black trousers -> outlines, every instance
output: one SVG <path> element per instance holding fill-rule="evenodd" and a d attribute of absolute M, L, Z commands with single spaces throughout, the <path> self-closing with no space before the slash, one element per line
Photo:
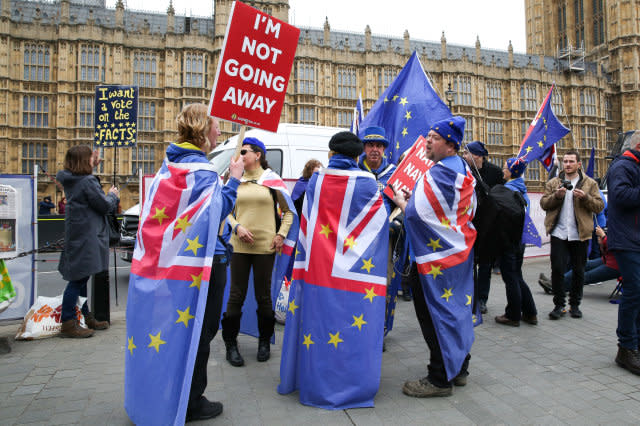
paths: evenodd
<path fill-rule="evenodd" d="M 417 318 L 420 325 L 423 336 L 429 348 L 430 354 L 430 359 L 428 367 L 428 380 L 434 385 L 438 387 L 452 387 L 451 382 L 447 380 L 447 375 L 441 350 L 429 310 L 426 303 L 421 285 L 416 263 L 412 262 L 409 278 L 413 294 L 413 300 Z M 467 355 L 460 372 L 458 376 L 467 376 L 470 355 Z"/>
<path fill-rule="evenodd" d="M 255 297 L 258 307 L 258 311 L 259 315 L 268 316 L 273 316 L 273 305 L 271 295 L 271 279 L 273 267 L 275 259 L 275 254 L 257 254 L 235 253 L 232 255 L 231 270 L 231 284 L 228 302 L 227 301 L 226 313 L 232 316 L 241 314 L 243 305 L 247 294 L 249 277 L 251 270 L 253 270 L 254 286 Z"/>
<path fill-rule="evenodd" d="M 197 354 L 195 362 L 189 398 L 189 402 L 192 403 L 200 399 L 207 385 L 207 366 L 210 353 L 210 344 L 219 329 L 219 324 L 221 313 L 227 274 L 227 256 L 215 255 L 212 267 L 212 274 L 207 295 L 207 299 Z"/>
<path fill-rule="evenodd" d="M 551 245 L 550 249 L 551 265 L 552 274 L 551 278 L 554 297 L 553 301 L 555 306 L 565 306 L 564 276 L 567 271 L 568 262 L 573 272 L 569 301 L 570 306 L 579 306 L 583 295 L 584 276 L 587 254 L 588 241 L 574 241 L 564 240 L 551 236 Z"/>

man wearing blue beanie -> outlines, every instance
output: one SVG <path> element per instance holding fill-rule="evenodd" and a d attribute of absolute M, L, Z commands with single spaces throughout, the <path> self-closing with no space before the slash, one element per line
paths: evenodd
<path fill-rule="evenodd" d="M 480 181 L 486 184 L 487 190 L 498 184 L 504 184 L 505 182 L 501 168 L 487 160 L 489 154 L 484 144 L 479 141 L 475 141 L 466 145 L 462 155 L 469 165 L 477 181 Z M 487 313 L 487 309 L 486 305 L 490 290 L 492 263 L 477 263 L 477 299 L 481 313 Z M 478 191 L 483 183 L 478 183 L 475 190 Z"/>

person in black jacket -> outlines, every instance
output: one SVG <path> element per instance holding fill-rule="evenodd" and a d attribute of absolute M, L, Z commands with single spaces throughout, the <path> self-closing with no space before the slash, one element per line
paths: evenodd
<path fill-rule="evenodd" d="M 502 170 L 500 167 L 491 163 L 487 160 L 488 152 L 483 143 L 479 141 L 475 141 L 468 144 L 462 155 L 469 165 L 476 179 L 483 182 L 487 190 L 496 185 L 505 183 Z M 481 263 L 477 263 L 477 300 L 482 314 L 487 313 L 486 303 L 489 295 L 492 264 Z"/>

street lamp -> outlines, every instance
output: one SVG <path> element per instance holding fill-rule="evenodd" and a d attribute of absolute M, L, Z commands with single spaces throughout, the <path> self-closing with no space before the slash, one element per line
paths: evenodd
<path fill-rule="evenodd" d="M 449 81 L 448 85 L 448 89 L 445 92 L 445 96 L 448 103 L 448 106 L 451 112 L 452 104 L 454 99 L 454 95 L 457 93 L 451 88 L 451 84 Z"/>

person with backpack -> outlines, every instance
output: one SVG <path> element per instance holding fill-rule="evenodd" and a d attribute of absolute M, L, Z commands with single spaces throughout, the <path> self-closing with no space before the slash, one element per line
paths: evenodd
<path fill-rule="evenodd" d="M 579 153 L 575 150 L 570 150 L 565 153 L 562 162 L 563 171 L 546 183 L 544 194 L 540 201 L 540 206 L 547 213 L 544 222 L 547 233 L 551 235 L 550 254 L 555 308 L 549 314 L 550 320 L 558 320 L 566 314 L 565 306 L 564 275 L 570 261 L 573 277 L 569 300 L 571 318 L 583 318 L 579 306 L 582 298 L 588 241 L 592 238 L 593 224 L 593 215 L 603 210 L 604 206 L 596 181 L 582 173 Z"/>
<path fill-rule="evenodd" d="M 531 291 L 523 277 L 522 268 L 525 245 L 522 241 L 522 236 L 524 229 L 525 212 L 529 205 L 529 200 L 526 187 L 522 175 L 526 168 L 526 163 L 522 160 L 514 157 L 507 160 L 503 169 L 504 178 L 507 182 L 504 187 L 514 192 L 513 203 L 520 212 L 521 219 L 517 225 L 517 229 L 510 229 L 511 235 L 507 235 L 506 247 L 500 257 L 500 266 L 506 290 L 507 304 L 504 315 L 495 316 L 495 321 L 500 324 L 518 327 L 521 320 L 532 325 L 537 325 L 537 309 Z"/>

